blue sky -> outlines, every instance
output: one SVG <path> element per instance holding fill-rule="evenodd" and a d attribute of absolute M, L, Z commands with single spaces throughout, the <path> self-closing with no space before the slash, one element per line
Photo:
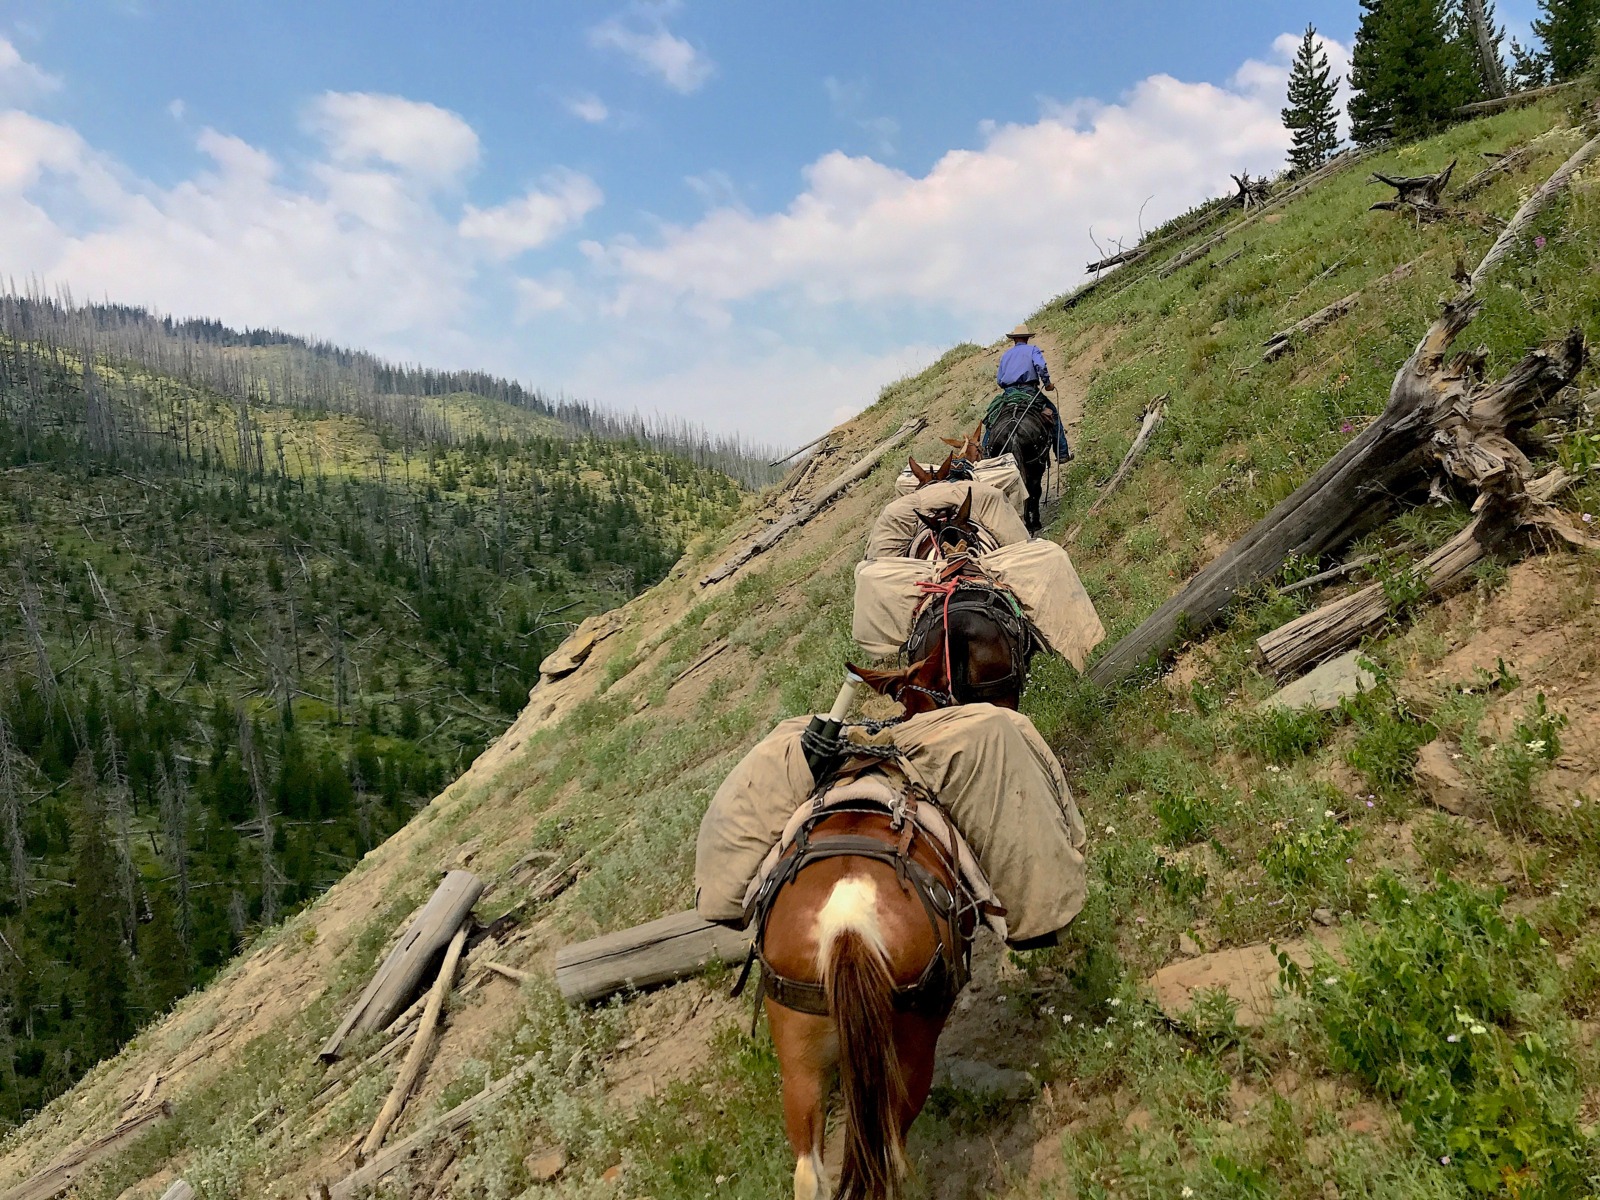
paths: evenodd
<path fill-rule="evenodd" d="M 1015 319 L 1075 283 L 1095 243 L 1136 235 L 1140 204 L 1148 225 L 1226 187 L 1229 171 L 1276 168 L 1286 142 L 1277 124 L 1290 35 L 1315 22 L 1340 63 L 1357 19 L 1356 0 L 1038 2 L 767 5 L 708 0 L 621 3 L 193 2 L 150 0 L 0 0 L 0 272 L 175 313 L 290 329 L 433 365 L 481 367 L 612 406 L 678 414 L 770 441 L 802 440 L 871 400 L 880 386 L 960 340 L 991 341 Z M 1500 16 L 1523 40 L 1534 0 L 1500 0 Z"/>

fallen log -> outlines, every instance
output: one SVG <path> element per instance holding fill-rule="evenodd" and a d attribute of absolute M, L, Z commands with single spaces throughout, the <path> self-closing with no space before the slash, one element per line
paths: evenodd
<path fill-rule="evenodd" d="M 1557 93 L 1574 85 L 1574 81 L 1555 84 L 1526 90 L 1501 97 L 1466 104 L 1453 110 L 1453 115 L 1459 118 L 1467 118 L 1489 115 L 1509 108 L 1522 106 Z"/>
<path fill-rule="evenodd" d="M 414 1000 L 424 979 L 470 913 L 486 884 L 468 871 L 450 871 L 396 945 L 345 1018 L 320 1049 L 319 1056 L 326 1062 L 337 1061 L 346 1038 L 385 1028 Z"/>
<path fill-rule="evenodd" d="M 1329 304 L 1323 308 L 1268 338 L 1264 344 L 1263 361 L 1272 361 L 1291 350 L 1296 339 L 1329 325 L 1353 309 L 1368 287 L 1385 286 L 1408 276 L 1427 254 L 1402 264 L 1384 276 Z"/>
<path fill-rule="evenodd" d="M 1287 595 L 1335 582 L 1365 567 L 1382 560 L 1392 554 L 1403 553 L 1415 547 L 1415 543 L 1408 542 L 1387 552 L 1363 555 L 1334 567 L 1278 588 L 1280 594 Z"/>
<path fill-rule="evenodd" d="M 888 452 L 920 431 L 927 423 L 921 418 L 914 418 L 907 421 L 890 437 L 879 444 L 839 475 L 820 488 L 817 493 L 769 527 L 755 539 L 699 581 L 699 586 L 706 587 L 729 577 L 750 560 L 772 548 L 788 534 L 811 520 L 836 497 L 854 483 L 865 477 Z"/>
<path fill-rule="evenodd" d="M 519 984 L 525 982 L 533 977 L 531 973 L 493 961 L 485 961 L 482 965 L 486 971 L 497 974 Z"/>
<path fill-rule="evenodd" d="M 1248 226 L 1267 214 L 1285 205 L 1329 177 L 1378 152 L 1379 146 L 1360 150 L 1348 150 L 1338 155 L 1277 196 L 1258 206 L 1248 215 L 1226 227 L 1201 243 L 1177 256 L 1164 265 L 1158 273 L 1161 278 L 1166 278 L 1207 255 L 1234 233 Z"/>
<path fill-rule="evenodd" d="M 1455 191 L 1453 198 L 1457 200 L 1468 199 L 1482 190 L 1501 176 L 1519 170 L 1532 156 L 1536 148 L 1532 143 L 1509 152 L 1492 156 L 1495 161 L 1469 179 Z"/>
<path fill-rule="evenodd" d="M 1408 208 L 1421 219 L 1433 219 L 1445 215 L 1446 211 L 1437 203 L 1458 162 L 1453 160 L 1446 168 L 1437 174 L 1411 177 L 1394 177 L 1374 172 L 1369 181 L 1385 184 L 1396 189 L 1397 197 L 1373 204 L 1370 210 L 1398 210 Z"/>
<path fill-rule="evenodd" d="M 1417 483 L 1432 458 L 1429 443 L 1439 433 L 1456 441 L 1461 411 L 1486 401 L 1471 435 L 1456 446 L 1458 457 L 1473 458 L 1475 439 L 1491 440 L 1494 457 L 1502 462 L 1522 416 L 1494 431 L 1493 411 L 1535 413 L 1575 376 L 1586 356 L 1582 336 L 1575 330 L 1558 344 L 1530 353 L 1493 388 L 1482 388 L 1482 357 L 1462 355 L 1446 363 L 1449 346 L 1480 309 L 1474 292 L 1538 211 L 1600 146 L 1600 136 L 1588 141 L 1532 195 L 1502 232 L 1456 298 L 1448 302 L 1395 376 L 1386 409 L 1324 466 L 1094 664 L 1087 675 L 1100 687 L 1120 682 L 1173 647 L 1182 632 L 1192 634 L 1210 627 L 1229 609 L 1237 595 L 1272 578 L 1290 554 L 1317 558 L 1376 524 L 1395 499 Z M 1444 462 L 1453 475 L 1470 481 L 1471 474 Z"/>
<path fill-rule="evenodd" d="M 362 1145 L 361 1154 L 363 1161 L 375 1153 L 402 1110 L 424 1067 L 431 1052 L 445 1001 L 451 989 L 470 926 L 470 917 L 464 919 L 452 938 L 423 1013 L 418 1030 L 384 1105 Z"/>
<path fill-rule="evenodd" d="M 1151 436 L 1164 419 L 1167 394 L 1163 393 L 1153 401 L 1146 409 L 1141 419 L 1141 424 L 1134 440 L 1117 470 L 1079 522 L 1063 538 L 1062 545 L 1068 545 L 1074 543 L 1085 524 L 1098 512 L 1126 478 Z"/>
<path fill-rule="evenodd" d="M 319 1185 L 309 1193 L 313 1200 L 353 1200 L 437 1139 L 464 1129 L 480 1112 L 504 1099 L 525 1079 L 546 1065 L 541 1056 L 519 1066 L 485 1089 L 400 1141 L 380 1151 L 367 1162 L 335 1183 Z"/>
<path fill-rule="evenodd" d="M 0 1200 L 51 1200 L 67 1192 L 87 1170 L 159 1121 L 172 1115 L 171 1103 L 163 1102 L 133 1114 L 96 1139 L 67 1153 L 44 1170 L 19 1183 L 0 1194 Z"/>
<path fill-rule="evenodd" d="M 1463 580 L 1480 560 L 1506 542 L 1519 530 L 1536 528 L 1555 533 L 1571 544 L 1600 550 L 1600 540 L 1589 537 L 1560 519 L 1549 503 L 1571 481 L 1559 467 L 1511 495 L 1489 494 L 1483 507 L 1466 528 L 1410 570 L 1426 598 L 1445 594 Z M 1392 602 L 1382 583 L 1376 583 L 1312 611 L 1257 639 L 1256 648 L 1260 662 L 1279 679 L 1287 679 L 1357 644 L 1364 637 L 1380 628 L 1392 615 Z"/>
<path fill-rule="evenodd" d="M 744 958 L 750 947 L 749 934 L 705 921 L 692 911 L 671 915 L 633 928 L 562 948 L 556 955 L 555 981 L 564 999 L 573 1004 L 593 1002 L 623 991 L 640 990 L 669 983 L 699 972 L 713 961 L 733 962 Z"/>
<path fill-rule="evenodd" d="M 195 1200 L 196 1193 L 193 1187 L 184 1180 L 178 1179 L 162 1194 L 160 1200 Z"/>
<path fill-rule="evenodd" d="M 1518 209 L 1472 274 L 1467 287 L 1474 290 L 1502 259 L 1533 219 L 1568 182 L 1575 173 L 1589 162 L 1600 149 L 1600 134 L 1588 140 L 1545 181 Z"/>

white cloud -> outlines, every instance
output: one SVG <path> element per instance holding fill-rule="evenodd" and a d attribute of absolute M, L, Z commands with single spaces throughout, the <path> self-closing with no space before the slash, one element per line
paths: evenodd
<path fill-rule="evenodd" d="M 306 114 L 306 126 L 322 139 L 335 161 L 351 164 L 385 163 L 422 179 L 438 183 L 452 182 L 478 161 L 479 143 L 476 133 L 459 115 L 432 104 L 384 94 L 326 92 L 311 105 Z"/>
<path fill-rule="evenodd" d="M 608 107 L 598 96 L 591 93 L 585 93 L 567 98 L 564 102 L 564 106 L 569 113 L 586 122 L 593 124 L 605 123 L 611 113 Z"/>
<path fill-rule="evenodd" d="M 578 222 L 604 200 L 602 190 L 587 176 L 571 170 L 553 173 L 545 182 L 545 190 L 533 189 L 518 199 L 493 208 L 481 209 L 468 205 L 457 229 L 463 237 L 485 242 L 498 257 L 508 258 L 543 245 Z"/>
<path fill-rule="evenodd" d="M 622 15 L 611 18 L 589 29 L 590 44 L 597 49 L 617 51 L 632 61 L 636 68 L 659 79 L 673 90 L 686 94 L 696 91 L 707 82 L 714 70 L 711 60 L 690 42 L 672 33 L 666 26 L 666 18 L 678 10 L 677 3 L 635 3 Z"/>
<path fill-rule="evenodd" d="M 168 103 L 166 111 L 173 120 L 181 122 L 187 114 L 187 104 L 182 98 L 175 98 Z"/>
<path fill-rule="evenodd" d="M 517 323 L 525 323 L 535 320 L 540 316 L 566 308 L 570 303 L 566 290 L 559 282 L 520 277 L 513 283 L 517 299 L 516 316 Z"/>
<path fill-rule="evenodd" d="M 586 177 L 558 172 L 549 212 L 540 211 L 537 192 L 500 210 L 477 211 L 485 236 L 469 239 L 426 180 L 418 182 L 419 160 L 395 140 L 366 154 L 336 141 L 327 156 L 292 172 L 274 156 L 242 139 L 206 127 L 194 142 L 206 165 L 170 188 L 139 179 L 89 146 L 70 128 L 13 110 L 0 113 L 0 260 L 11 274 L 69 285 L 77 294 L 102 295 L 164 311 L 212 316 L 232 324 L 278 326 L 363 346 L 404 359 L 480 363 L 488 338 L 472 329 L 473 299 L 505 244 L 547 240 L 567 218 L 599 199 Z M 523 310 L 553 311 L 555 294 L 524 291 L 518 302 Z M 448 170 L 462 170 L 465 140 L 456 136 Z"/>
<path fill-rule="evenodd" d="M 1288 141 L 1276 111 L 1281 102 L 1256 89 L 1187 83 L 1159 74 L 1140 83 L 1117 104 L 1075 104 L 1033 123 L 995 126 L 979 150 L 950 150 L 923 176 L 914 176 L 866 157 L 831 151 L 804 169 L 804 189 L 780 212 L 757 214 L 730 207 L 717 208 L 690 226 L 667 226 L 651 241 L 621 236 L 595 250 L 595 259 L 615 280 L 612 305 L 621 314 L 697 302 L 713 310 L 779 294 L 807 306 L 930 304 L 978 323 L 999 323 L 1069 285 L 1094 253 L 1088 234 L 1135 236 L 1138 208 L 1151 193 L 1158 198 L 1151 215 L 1177 212 L 1227 186 L 1228 172 L 1279 167 Z"/>
<path fill-rule="evenodd" d="M 56 90 L 62 85 L 60 79 L 24 60 L 13 44 L 4 37 L 0 37 L 0 105 L 21 103 Z"/>
<path fill-rule="evenodd" d="M 1285 102 L 1291 63 L 1298 49 L 1303 35 L 1283 33 L 1273 41 L 1273 57 L 1271 61 L 1248 59 L 1234 75 L 1233 83 L 1240 91 L 1258 98 L 1263 103 L 1280 108 Z M 1339 115 L 1340 137 L 1347 137 L 1349 124 L 1347 110 L 1349 95 L 1347 78 L 1350 67 L 1350 48 L 1344 44 L 1318 33 L 1318 39 L 1328 58 L 1331 79 L 1338 87 L 1334 102 Z"/>

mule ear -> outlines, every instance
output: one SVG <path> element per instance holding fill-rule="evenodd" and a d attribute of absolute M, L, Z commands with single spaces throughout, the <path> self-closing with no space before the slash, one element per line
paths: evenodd
<path fill-rule="evenodd" d="M 972 452 L 970 456 L 975 462 L 983 457 L 982 438 L 984 426 L 981 420 L 967 438 L 968 447 Z"/>
<path fill-rule="evenodd" d="M 966 524 L 970 519 L 972 504 L 972 490 L 969 486 L 968 491 L 954 518 L 956 524 Z"/>
<path fill-rule="evenodd" d="M 932 481 L 935 475 L 924 468 L 913 456 L 908 460 L 910 469 L 920 485 L 925 485 Z"/>
<path fill-rule="evenodd" d="M 938 517 L 919 510 L 915 513 L 920 520 L 936 537 L 944 526 L 944 522 Z"/>
<path fill-rule="evenodd" d="M 846 669 L 857 676 L 875 691 L 897 700 L 900 689 L 911 680 L 917 668 L 923 664 L 894 671 L 886 671 L 862 667 L 846 662 Z"/>
<path fill-rule="evenodd" d="M 963 449 L 966 444 L 965 440 L 955 439 L 941 437 L 940 441 L 948 446 L 958 450 Z"/>
<path fill-rule="evenodd" d="M 955 458 L 952 451 L 935 471 L 934 477 L 938 480 L 942 481 L 948 479 L 954 464 Z"/>

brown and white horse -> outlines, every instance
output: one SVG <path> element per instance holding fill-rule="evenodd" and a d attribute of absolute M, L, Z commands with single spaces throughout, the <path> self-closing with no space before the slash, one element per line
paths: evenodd
<path fill-rule="evenodd" d="M 821 818 L 809 830 L 811 847 L 844 836 L 859 853 L 829 854 L 803 864 L 776 892 L 764 917 L 759 948 L 769 973 L 766 1010 L 782 1075 L 785 1128 L 797 1161 L 794 1177 L 795 1200 L 821 1200 L 829 1194 L 822 1157 L 828 1099 L 835 1071 L 844 1103 L 844 1140 L 838 1200 L 890 1200 L 901 1195 L 907 1172 L 906 1135 L 931 1089 L 936 1045 L 965 973 L 939 969 L 943 961 L 964 963 L 974 914 L 953 901 L 962 888 L 950 864 L 928 838 L 908 838 L 887 813 L 849 811 Z M 927 659 L 897 672 L 849 668 L 878 690 L 904 702 L 908 714 L 933 708 L 938 666 Z M 803 1011 L 782 1002 L 803 991 L 824 998 L 825 1013 Z M 942 910 L 930 902 L 920 880 L 931 878 L 952 902 Z"/>

